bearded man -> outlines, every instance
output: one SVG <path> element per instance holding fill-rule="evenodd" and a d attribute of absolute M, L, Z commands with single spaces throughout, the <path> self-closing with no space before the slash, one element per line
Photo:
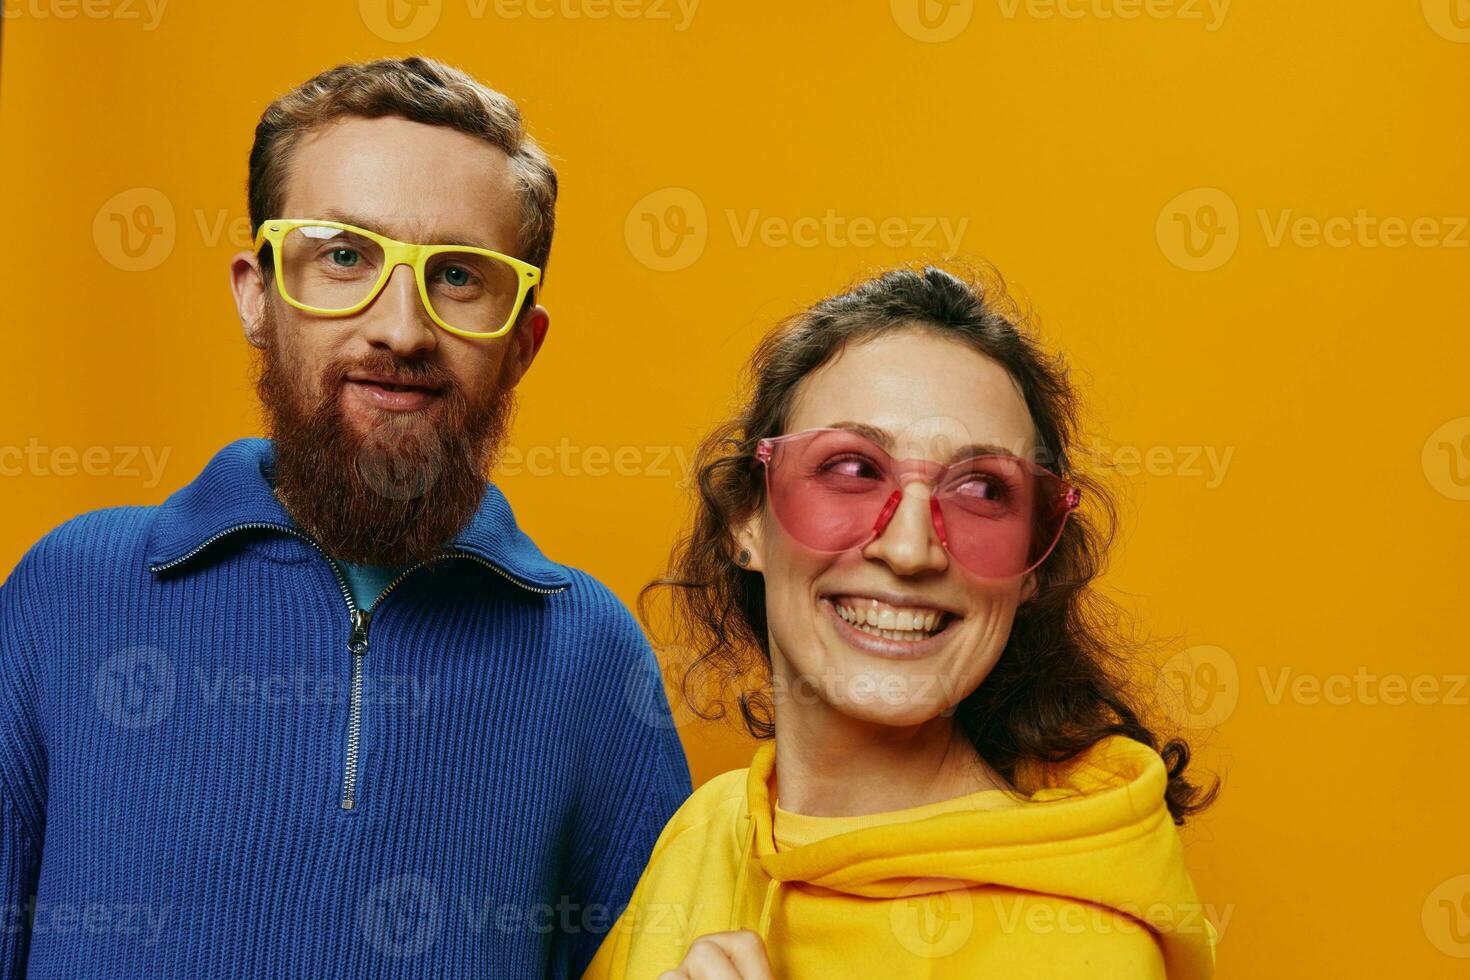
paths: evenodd
<path fill-rule="evenodd" d="M 34 545 L 0 589 L 0 878 L 8 917 L 0 939 L 0 977 L 525 978 L 578 976 L 630 895 L 664 822 L 689 793 L 689 775 L 647 641 L 626 608 L 590 575 L 549 560 L 517 526 L 504 495 L 486 479 L 512 419 L 513 393 L 547 336 L 549 313 L 538 301 L 553 231 L 557 176 L 511 100 L 448 65 L 414 57 L 336 66 L 274 101 L 261 116 L 250 157 L 247 194 L 255 248 L 232 257 L 231 282 L 246 340 L 259 351 L 257 386 L 270 436 L 226 444 L 195 479 L 158 506 L 103 509 L 70 520 Z"/>

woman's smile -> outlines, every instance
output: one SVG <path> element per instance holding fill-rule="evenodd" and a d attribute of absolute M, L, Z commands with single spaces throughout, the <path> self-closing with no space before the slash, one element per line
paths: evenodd
<path fill-rule="evenodd" d="M 849 645 L 861 651 L 895 659 L 917 658 L 927 655 L 942 645 L 951 626 L 962 616 L 917 598 L 890 596 L 891 601 L 855 591 L 822 595 L 817 602 L 838 635 Z"/>

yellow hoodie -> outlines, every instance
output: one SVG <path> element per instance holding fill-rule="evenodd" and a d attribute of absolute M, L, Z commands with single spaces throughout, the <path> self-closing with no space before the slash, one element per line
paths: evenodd
<path fill-rule="evenodd" d="M 974 977 L 1205 980 L 1213 975 L 1217 932 L 1201 908 L 1183 861 L 1181 840 L 1164 804 L 1165 768 L 1159 755 L 1137 741 L 1113 735 L 1065 765 L 1025 768 L 1016 782 L 1030 797 L 1012 809 L 978 805 L 910 821 L 882 823 L 779 851 L 772 836 L 775 746 L 762 743 L 749 769 L 730 772 L 709 781 L 690 797 L 664 828 L 627 908 L 607 936 L 584 976 L 586 980 L 652 980 L 681 962 L 691 942 L 702 934 L 745 928 L 758 932 L 765 941 L 777 980 L 968 978 Z"/>

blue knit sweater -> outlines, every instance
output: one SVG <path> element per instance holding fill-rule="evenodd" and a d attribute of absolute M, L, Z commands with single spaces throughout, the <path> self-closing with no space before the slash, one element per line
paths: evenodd
<path fill-rule="evenodd" d="M 405 572 L 365 614 L 316 545 L 293 525 L 266 482 L 271 443 L 247 438 L 222 448 L 195 480 L 157 507 L 121 507 L 81 515 L 46 535 L 23 557 L 0 591 L 0 978 L 508 978 L 577 977 L 630 894 L 660 829 L 689 792 L 689 775 L 648 644 L 626 607 L 591 576 L 549 561 L 521 531 L 493 483 L 448 558 Z"/>

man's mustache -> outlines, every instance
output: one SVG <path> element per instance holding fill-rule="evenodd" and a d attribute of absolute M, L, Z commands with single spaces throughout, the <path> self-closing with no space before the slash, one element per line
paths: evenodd
<path fill-rule="evenodd" d="M 350 363 L 335 366 L 329 370 L 329 377 L 333 378 L 336 387 L 355 382 L 367 382 L 401 387 L 422 388 L 441 394 L 448 394 L 456 388 L 456 382 L 452 374 L 440 366 L 426 361 L 405 361 L 388 356 L 383 358 L 357 359 Z"/>

